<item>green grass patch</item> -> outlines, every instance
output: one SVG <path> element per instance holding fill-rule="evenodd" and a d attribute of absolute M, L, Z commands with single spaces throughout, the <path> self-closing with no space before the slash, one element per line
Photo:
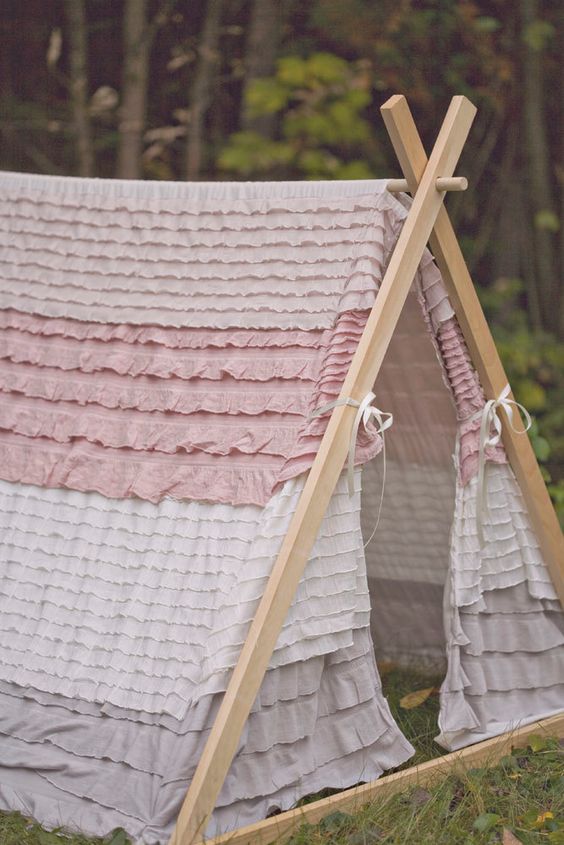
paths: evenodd
<path fill-rule="evenodd" d="M 443 679 L 443 675 L 429 675 L 393 666 L 389 668 L 384 663 L 380 668 L 383 690 L 393 715 L 401 731 L 413 745 L 416 753 L 412 758 L 399 768 L 403 769 L 432 759 L 446 753 L 433 741 L 438 732 L 439 699 L 438 690 Z M 420 705 L 412 709 L 405 709 L 400 706 L 400 702 L 404 697 L 417 690 L 434 687 L 435 691 Z"/>
<path fill-rule="evenodd" d="M 526 748 L 516 749 L 493 768 L 478 768 L 461 775 L 450 775 L 427 789 L 413 788 L 368 806 L 354 815 L 334 812 L 317 825 L 303 825 L 287 845 L 493 845 L 564 845 L 564 747 L 557 740 L 538 737 Z M 436 734 L 439 703 L 437 691 L 433 692 L 418 706 L 407 710 L 399 704 L 404 697 L 418 690 L 438 688 L 441 678 L 383 666 L 382 671 L 384 692 L 400 728 L 415 747 L 417 753 L 401 769 L 440 756 L 442 750 L 432 741 Z M 77 835 L 68 835 L 62 830 L 47 832 L 32 821 L 16 813 L 0 814 L 0 845 L 126 845 L 129 841 L 122 830 L 117 830 L 104 839 L 93 839 Z"/>
<path fill-rule="evenodd" d="M 354 815 L 334 812 L 317 825 L 303 825 L 287 845 L 429 845 L 490 845 L 495 842 L 504 845 L 564 845 L 564 751 L 556 739 L 539 739 L 534 752 L 531 748 L 516 749 L 493 768 L 472 770 L 460 776 L 448 776 L 428 789 L 416 787 L 370 805 Z"/>

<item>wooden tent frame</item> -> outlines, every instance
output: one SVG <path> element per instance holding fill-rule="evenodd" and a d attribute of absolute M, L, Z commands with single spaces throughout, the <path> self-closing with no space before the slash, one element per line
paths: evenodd
<path fill-rule="evenodd" d="M 445 181 L 453 175 L 477 109 L 465 96 L 453 97 L 429 160 L 425 152 L 405 98 L 396 94 L 382 106 L 381 112 L 409 189 L 414 198 L 339 397 L 361 401 L 373 387 L 424 250 L 429 241 L 487 399 L 497 399 L 508 381 L 443 202 Z M 238 746 L 239 739 L 257 694 L 328 505 L 346 459 L 356 408 L 343 404 L 334 409 L 276 561 L 178 817 L 169 845 L 191 845 L 201 839 Z M 510 425 L 503 425 L 503 442 L 511 465 L 522 490 L 541 549 L 560 600 L 564 607 L 564 540 L 528 437 L 517 434 Z M 489 749 L 507 748 L 512 739 L 507 735 L 413 768 L 352 791 L 366 801 L 368 797 L 384 790 L 386 783 L 408 785 L 426 771 L 443 770 L 449 758 L 478 762 Z M 292 829 L 297 811 L 291 811 L 259 825 L 218 838 L 217 842 L 267 842 Z M 320 819 L 324 813 L 351 803 L 349 791 L 298 813 L 299 821 Z M 564 733 L 564 715 L 545 723 L 558 733 Z M 292 823 L 283 828 L 284 820 L 294 813 Z M 527 736 L 527 728 L 518 733 Z"/>

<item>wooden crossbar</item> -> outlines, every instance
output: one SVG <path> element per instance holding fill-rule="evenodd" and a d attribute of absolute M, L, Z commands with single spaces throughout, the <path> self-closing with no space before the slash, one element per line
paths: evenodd
<path fill-rule="evenodd" d="M 206 845 L 268 845 L 275 842 L 282 842 L 305 823 L 314 824 L 335 811 L 352 813 L 369 803 L 385 800 L 392 795 L 414 786 L 430 786 L 438 780 L 452 774 L 459 774 L 476 767 L 491 767 L 496 765 L 502 757 L 509 754 L 513 748 L 526 746 L 530 735 L 564 738 L 564 717 L 563 713 L 448 754 L 359 786 L 280 814 L 207 841 Z"/>
<path fill-rule="evenodd" d="M 355 410 L 347 404 L 334 409 L 279 553 L 182 807 L 169 845 L 192 845 L 203 833 L 236 751 L 240 736 L 267 669 L 279 634 L 314 544 L 320 525 L 346 459 Z M 436 188 L 436 178 L 452 176 L 476 113 L 475 107 L 465 97 L 457 96 L 452 100 L 399 237 L 340 395 L 360 401 L 372 389 L 445 195 Z"/>
<path fill-rule="evenodd" d="M 487 399 L 497 399 L 508 381 L 505 372 L 446 209 L 441 207 L 430 237 L 430 246 L 441 273 L 473 362 L 478 374 Z M 510 424 L 504 424 L 502 430 L 503 444 L 523 495 L 542 553 L 561 603 L 564 608 L 564 538 L 528 436 L 516 432 Z M 427 157 L 405 96 L 395 95 L 380 110 L 411 193 L 415 195 L 426 171 Z"/>

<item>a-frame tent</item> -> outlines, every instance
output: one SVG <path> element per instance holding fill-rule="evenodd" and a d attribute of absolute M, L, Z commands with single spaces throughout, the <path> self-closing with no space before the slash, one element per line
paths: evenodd
<path fill-rule="evenodd" d="M 414 202 L 407 209 L 386 191 L 386 184 L 175 186 L 9 175 L 2 177 L 0 281 L 0 479 L 2 538 L 0 681 L 0 806 L 23 810 L 51 826 L 72 821 L 86 831 L 121 824 L 142 842 L 162 842 L 192 781 L 170 842 L 183 845 L 201 840 L 227 774 L 214 831 L 231 829 L 266 814 L 262 793 L 284 810 L 305 790 L 368 781 L 409 757 L 410 747 L 385 709 L 369 643 L 367 572 L 373 600 L 372 631 L 379 654 L 403 651 L 407 615 L 434 622 L 417 660 L 447 649 L 448 671 L 442 691 L 441 742 L 461 755 L 475 762 L 512 741 L 496 734 L 541 720 L 560 733 L 564 677 L 564 552 L 560 530 L 473 287 L 443 204 L 475 112 L 465 97 L 454 98 L 428 162 L 404 98 L 395 96 L 381 109 Z M 359 524 L 361 464 L 381 448 L 382 440 L 362 415 L 380 424 L 387 450 L 362 471 L 367 538 L 376 522 L 384 467 L 387 475 L 380 524 L 365 557 Z M 301 816 L 291 812 L 225 838 L 266 842 L 291 828 Z M 311 820 L 353 799 L 350 793 L 307 811 Z M 391 784 L 425 776 L 430 769 L 391 777 Z M 447 631 L 437 631 L 443 592 Z M 379 791 L 370 784 L 355 793 L 359 801 Z M 373 409 L 394 412 L 392 429 Z M 443 278 L 424 251 L 429 240 Z M 500 421 L 504 446 L 491 442 Z"/>
<path fill-rule="evenodd" d="M 279 632 L 311 550 L 322 519 L 346 459 L 356 409 L 374 385 L 426 244 L 430 242 L 487 399 L 496 401 L 502 396 L 508 381 L 443 202 L 444 193 L 438 190 L 437 180 L 452 177 L 475 114 L 475 107 L 464 97 L 454 97 L 431 155 L 428 160 L 404 96 L 392 97 L 381 110 L 395 150 L 414 200 L 384 277 L 376 301 L 339 396 L 344 403 L 336 406 L 248 636 L 182 809 L 169 845 L 188 845 L 201 835 L 234 755 L 240 735 L 268 665 Z M 502 429 L 503 441 L 526 502 L 555 590 L 564 608 L 564 540 L 530 442 L 506 419 Z M 356 401 L 356 407 L 345 404 L 348 397 Z"/>

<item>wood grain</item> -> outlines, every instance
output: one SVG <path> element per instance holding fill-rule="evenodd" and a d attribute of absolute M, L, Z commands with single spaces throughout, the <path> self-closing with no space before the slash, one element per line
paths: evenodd
<path fill-rule="evenodd" d="M 430 246 L 443 277 L 448 293 L 487 399 L 497 399 L 508 380 L 447 212 L 444 207 L 439 211 L 430 240 Z M 564 538 L 529 439 L 527 435 L 516 433 L 509 424 L 504 424 L 502 434 L 504 447 L 522 492 L 542 553 L 561 603 L 564 608 Z M 426 170 L 427 158 L 418 132 L 405 97 L 399 95 L 392 98 L 382 108 L 382 115 L 397 156 L 411 192 L 415 196 Z"/>

